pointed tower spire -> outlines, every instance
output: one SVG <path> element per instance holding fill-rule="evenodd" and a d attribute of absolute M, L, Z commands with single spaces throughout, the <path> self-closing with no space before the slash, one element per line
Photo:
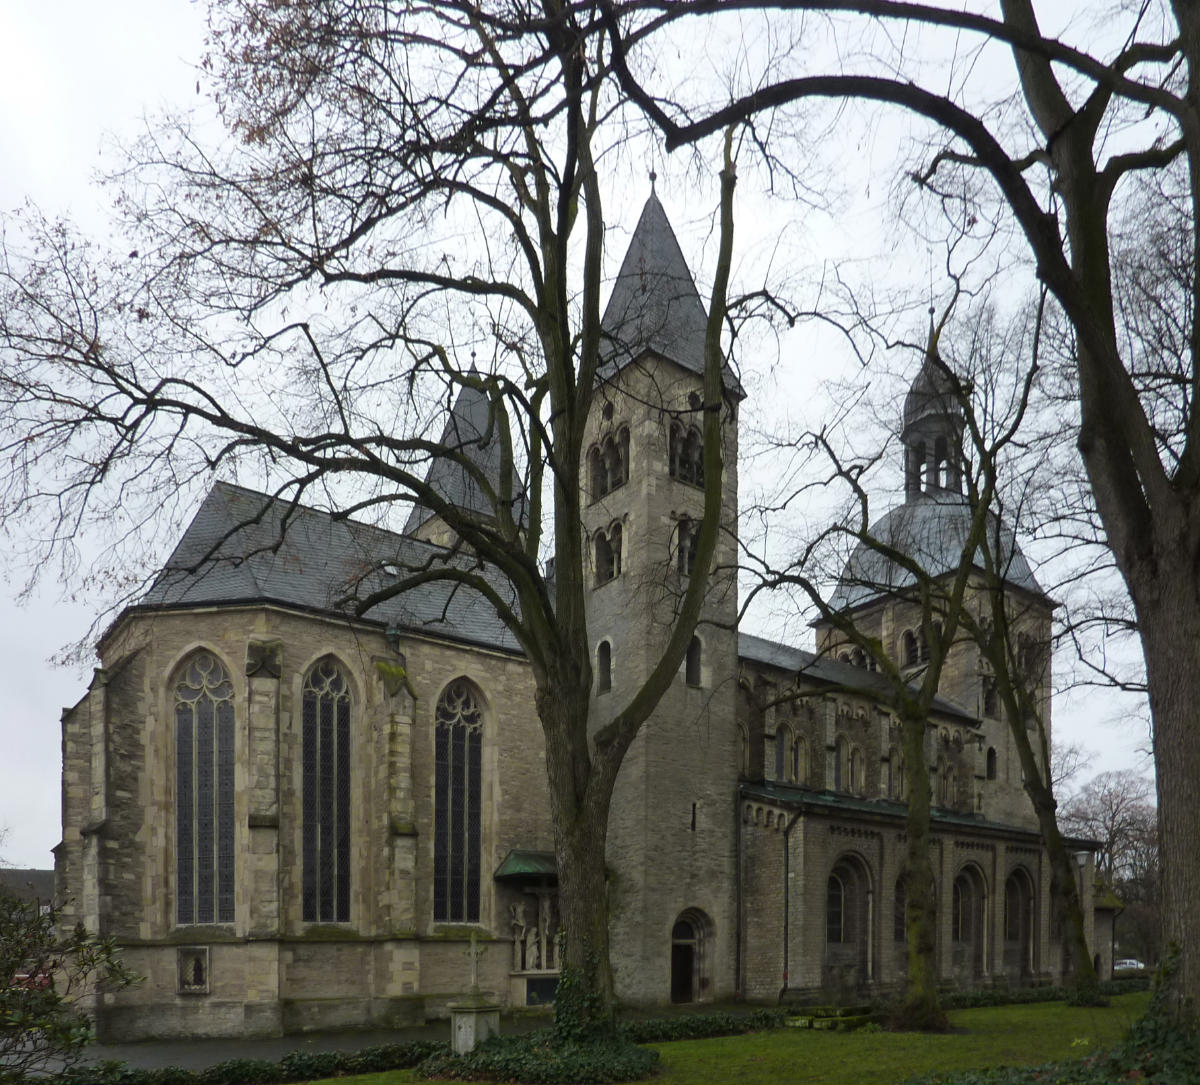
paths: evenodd
<path fill-rule="evenodd" d="M 501 442 L 490 426 L 490 402 L 485 392 L 472 386 L 463 386 L 458 393 L 449 414 L 439 442 L 442 447 L 465 456 L 478 468 L 496 491 L 500 490 Z M 473 476 L 460 464 L 449 457 L 434 457 L 425 481 L 446 501 L 479 517 L 493 517 L 495 511 Z M 415 504 L 405 527 L 405 533 L 443 544 L 451 538 L 450 530 L 433 511 L 419 504 Z M 513 492 L 518 493 L 518 484 L 514 477 Z M 479 376 L 473 366 L 469 375 Z"/>
<path fill-rule="evenodd" d="M 602 319 L 603 357 L 600 376 L 608 378 L 649 351 L 697 374 L 703 375 L 707 314 L 675 234 L 653 187 L 656 175 L 651 173 L 651 190 L 629 244 Z M 743 393 L 735 375 L 726 365 L 725 382 L 727 389 L 740 397 Z"/>

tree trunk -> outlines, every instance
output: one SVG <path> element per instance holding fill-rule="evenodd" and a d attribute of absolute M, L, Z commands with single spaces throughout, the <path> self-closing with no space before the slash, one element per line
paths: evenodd
<path fill-rule="evenodd" d="M 1200 779 L 1200 603 L 1200 569 L 1190 559 L 1191 550 L 1182 548 L 1155 563 L 1155 574 L 1145 586 L 1135 577 L 1128 577 L 1136 609 L 1145 658 L 1153 728 L 1162 877 L 1163 947 L 1168 959 L 1178 953 L 1167 987 L 1176 1019 L 1185 1026 L 1194 1026 L 1200 1002 L 1200 843 L 1200 804 L 1196 800 L 1196 781 Z"/>
<path fill-rule="evenodd" d="M 926 720 L 923 716 L 902 719 L 905 757 L 905 783 L 908 801 L 906 821 L 908 841 L 905 866 L 906 894 L 905 923 L 907 947 L 908 974 L 903 1002 L 894 1020 L 897 1028 L 926 1031 L 947 1031 L 950 1025 L 939 1002 L 936 950 L 936 907 L 934 874 L 930 857 L 930 823 L 931 791 L 925 755 Z"/>
<path fill-rule="evenodd" d="M 586 693 L 561 689 L 551 693 L 538 692 L 537 703 L 543 725 L 559 884 L 559 909 L 565 939 L 555 1014 L 556 1028 L 568 1038 L 581 1039 L 611 1031 L 614 1025 L 614 993 L 609 951 L 606 851 L 611 785 L 603 781 L 608 766 L 591 761 L 586 726 Z"/>
<path fill-rule="evenodd" d="M 1058 887 L 1064 912 L 1064 933 L 1071 943 L 1073 1003 L 1080 1005 L 1099 1005 L 1105 1002 L 1099 991 L 1098 980 L 1085 934 L 1083 912 L 1076 870 L 1057 822 L 1057 805 L 1049 781 L 1049 765 L 1042 765 L 1034 753 L 1024 719 L 1014 704 L 1006 708 L 1009 725 L 1014 738 L 1025 779 L 1025 789 L 1032 802 L 1047 851 L 1055 883 Z"/>

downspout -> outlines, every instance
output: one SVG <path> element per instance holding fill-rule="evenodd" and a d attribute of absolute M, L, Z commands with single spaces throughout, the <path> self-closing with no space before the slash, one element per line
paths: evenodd
<path fill-rule="evenodd" d="M 743 864 L 741 827 L 743 814 L 742 807 L 742 795 L 740 786 L 735 789 L 735 847 L 736 855 L 735 878 L 735 998 L 743 997 L 744 990 L 744 979 L 742 969 L 742 940 L 743 934 L 742 911 L 742 896 Z"/>
<path fill-rule="evenodd" d="M 783 983 L 778 1000 L 781 1004 L 789 988 L 789 932 L 790 910 L 790 855 L 789 840 L 791 832 L 802 815 L 797 812 L 786 827 L 783 834 L 783 974 Z"/>

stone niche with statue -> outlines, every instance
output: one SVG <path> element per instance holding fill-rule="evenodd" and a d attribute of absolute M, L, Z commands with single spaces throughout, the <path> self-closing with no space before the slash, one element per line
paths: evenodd
<path fill-rule="evenodd" d="M 508 888 L 508 915 L 511 939 L 510 993 L 513 1004 L 533 1006 L 552 1003 L 558 981 L 564 934 L 558 904 L 558 889 L 554 857 L 548 853 L 514 850 L 502 862 L 496 874 L 496 880 Z"/>

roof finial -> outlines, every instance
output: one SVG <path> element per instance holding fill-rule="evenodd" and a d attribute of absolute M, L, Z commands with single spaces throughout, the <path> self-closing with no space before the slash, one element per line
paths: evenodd
<path fill-rule="evenodd" d="M 649 173 L 649 178 L 651 185 L 651 193 L 654 194 L 655 192 L 655 184 L 657 177 L 656 173 L 652 168 Z"/>

